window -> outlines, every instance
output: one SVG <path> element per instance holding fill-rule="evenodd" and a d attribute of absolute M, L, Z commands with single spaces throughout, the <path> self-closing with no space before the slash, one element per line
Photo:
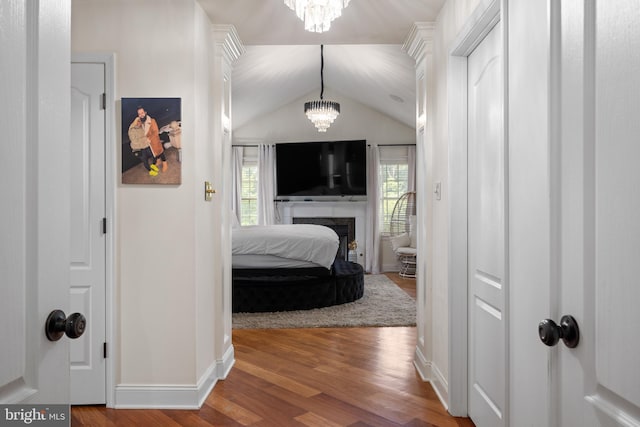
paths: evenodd
<path fill-rule="evenodd" d="M 380 165 L 379 169 L 380 201 L 380 215 L 381 227 L 380 231 L 382 234 L 389 233 L 390 229 L 390 222 L 394 207 L 397 201 L 402 195 L 408 191 L 408 176 L 409 172 L 408 155 L 408 150 L 405 145 L 400 147 L 380 147 Z"/>
<path fill-rule="evenodd" d="M 251 225 L 256 225 L 258 220 L 257 205 L 258 177 L 258 168 L 257 164 L 245 164 L 242 168 L 242 178 L 241 185 L 242 189 L 241 196 L 241 215 L 240 222 L 242 226 Z"/>

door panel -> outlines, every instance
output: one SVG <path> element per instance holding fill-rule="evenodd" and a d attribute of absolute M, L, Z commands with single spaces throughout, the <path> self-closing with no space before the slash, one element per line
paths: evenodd
<path fill-rule="evenodd" d="M 503 426 L 506 397 L 505 364 L 504 278 L 505 274 L 505 211 L 504 199 L 505 185 L 502 87 L 501 26 L 498 22 L 468 58 L 468 132 L 469 252 L 468 256 L 469 268 L 469 327 L 469 415 L 478 426 Z"/>
<path fill-rule="evenodd" d="M 0 63 L 0 91 L 2 98 L 0 105 L 0 119 L 3 137 L 0 141 L 4 158 L 0 170 L 2 208 L 0 214 L 0 268 L 2 274 L 0 289 L 0 306 L 5 322 L 0 330 L 0 403 L 59 404 L 68 403 L 69 372 L 68 368 L 69 340 L 65 337 L 56 342 L 47 341 L 43 326 L 49 313 L 55 309 L 68 310 L 69 210 L 69 130 L 69 95 L 68 91 L 70 31 L 69 25 L 70 1 L 53 0 L 45 2 L 2 2 L 0 49 L 4 58 Z"/>
<path fill-rule="evenodd" d="M 106 363 L 103 353 L 105 333 L 106 240 L 102 223 L 105 213 L 105 112 L 101 107 L 102 95 L 105 91 L 105 72 L 103 64 L 85 63 L 72 63 L 71 69 L 71 223 L 70 302 L 72 312 L 82 312 L 87 319 L 87 328 L 84 335 L 71 343 L 71 403 L 76 404 L 102 404 L 106 402 Z"/>
<path fill-rule="evenodd" d="M 3 183 L 13 183 L 13 185 L 2 185 L 0 191 L 3 207 L 0 211 L 0 268 L 3 282 L 0 301 L 0 311 L 4 313 L 9 324 L 1 330 L 0 358 L 3 362 L 0 371 L 0 402 L 20 401 L 38 390 L 28 382 L 29 371 L 34 365 L 27 360 L 27 343 L 31 339 L 26 339 L 23 327 L 32 313 L 27 308 L 36 302 L 29 297 L 28 284 L 26 275 L 27 267 L 32 259 L 27 258 L 27 224 L 33 224 L 34 217 L 27 210 L 27 196 L 25 189 L 27 178 L 25 167 L 27 160 L 27 137 L 26 118 L 14 113 L 22 110 L 26 102 L 25 96 L 26 78 L 26 52 L 14 43 L 4 42 L 14 37 L 24 41 L 26 20 L 24 16 L 24 5 L 15 5 L 13 12 L 17 16 L 13 18 L 6 17 L 4 13 L 0 15 L 0 25 L 9 37 L 0 39 L 3 54 L 11 56 L 16 62 L 0 61 L 0 91 L 4 99 L 0 106 L 1 117 L 10 119 L 2 122 L 4 136 L 1 141 L 3 151 L 11 154 L 11 161 L 5 161 L 0 169 L 0 178 Z"/>
<path fill-rule="evenodd" d="M 552 398 L 564 404 L 559 406 L 559 425 L 618 426 L 640 426 L 640 366 L 637 361 L 640 345 L 637 339 L 637 328 L 640 323 L 638 276 L 640 272 L 640 229 L 637 218 L 640 207 L 640 169 L 636 166 L 640 155 L 638 114 L 640 107 L 640 11 L 635 0 L 601 0 L 594 2 L 567 0 L 561 9 L 562 35 L 561 81 L 562 85 L 562 150 L 560 158 L 562 198 L 560 204 L 562 238 L 561 298 L 560 314 L 572 314 L 579 321 L 582 342 L 573 351 L 561 345 L 557 358 L 552 359 L 554 371 L 560 374 L 559 395 Z"/>
<path fill-rule="evenodd" d="M 640 134 L 640 59 L 637 54 L 640 50 L 640 9 L 635 1 L 601 0 L 597 2 L 596 18 L 595 86 L 596 90 L 595 121 L 595 234 L 596 250 L 595 254 L 596 344 L 596 377 L 602 386 L 637 406 L 640 405 L 640 371 L 636 357 L 640 352 L 640 343 L 630 337 L 637 337 L 637 328 L 640 323 L 640 312 L 636 304 L 640 299 L 640 288 L 637 284 L 640 273 L 640 229 L 637 215 L 640 210 L 639 172 L 640 146 L 637 139 Z"/>

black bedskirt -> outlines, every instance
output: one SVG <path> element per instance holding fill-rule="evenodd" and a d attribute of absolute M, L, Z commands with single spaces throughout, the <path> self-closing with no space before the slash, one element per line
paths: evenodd
<path fill-rule="evenodd" d="M 364 274 L 362 268 L 359 264 L 341 260 L 336 260 L 330 270 L 322 268 L 284 269 L 233 269 L 232 312 L 269 312 L 312 309 L 355 301 L 363 296 L 364 288 Z"/>

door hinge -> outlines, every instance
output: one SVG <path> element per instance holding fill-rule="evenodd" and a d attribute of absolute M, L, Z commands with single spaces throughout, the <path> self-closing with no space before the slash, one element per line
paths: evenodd
<path fill-rule="evenodd" d="M 107 219 L 105 218 L 103 218 L 102 223 L 102 230 L 103 234 L 106 234 L 107 232 Z"/>
<path fill-rule="evenodd" d="M 106 93 L 103 93 L 101 96 L 101 109 L 106 110 Z"/>
<path fill-rule="evenodd" d="M 105 341 L 103 344 L 103 358 L 107 359 L 107 344 Z"/>

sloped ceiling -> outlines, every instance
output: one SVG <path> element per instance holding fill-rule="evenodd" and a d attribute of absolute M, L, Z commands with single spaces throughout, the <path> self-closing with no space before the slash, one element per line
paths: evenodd
<path fill-rule="evenodd" d="M 411 127 L 415 126 L 415 63 L 401 48 L 414 22 L 433 22 L 445 0 L 352 0 L 341 16 L 333 21 L 330 31 L 321 34 L 306 32 L 302 21 L 280 0 L 198 0 L 213 23 L 234 25 L 247 52 L 234 64 L 232 86 L 232 111 L 234 128 L 238 128 L 254 118 L 275 110 L 310 92 L 317 91 L 317 99 L 320 95 L 320 44 L 324 44 L 324 88 L 337 95 L 332 99 L 339 102 L 342 96 L 350 98 L 391 117 Z"/>

